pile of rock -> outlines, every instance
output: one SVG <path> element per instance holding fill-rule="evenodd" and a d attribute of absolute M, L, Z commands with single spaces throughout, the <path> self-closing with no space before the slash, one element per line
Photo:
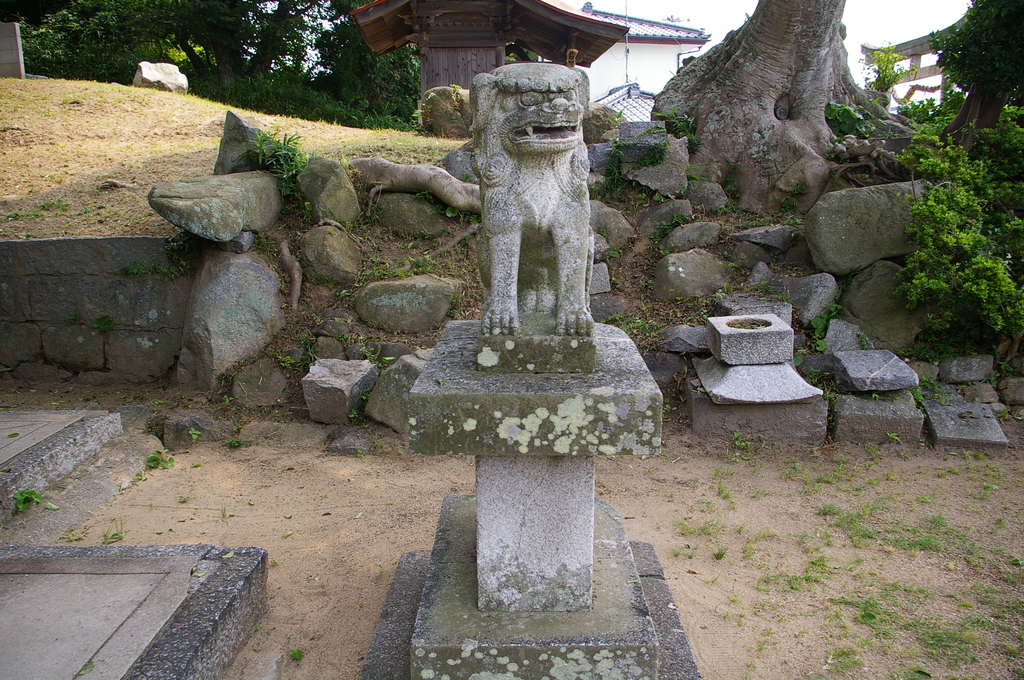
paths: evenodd
<path fill-rule="evenodd" d="M 913 442 L 919 439 L 924 418 L 909 390 L 919 385 L 918 375 L 903 361 L 889 350 L 853 349 L 834 352 L 833 357 L 837 387 L 843 393 L 837 396 L 834 407 L 834 438 L 838 441 L 862 443 L 885 443 L 891 441 Z"/>

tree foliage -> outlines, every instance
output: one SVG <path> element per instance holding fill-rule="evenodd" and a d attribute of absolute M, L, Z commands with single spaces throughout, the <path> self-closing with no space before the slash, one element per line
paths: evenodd
<path fill-rule="evenodd" d="M 1024 0 L 974 0 L 967 12 L 963 25 L 936 37 L 932 44 L 939 54 L 938 65 L 942 67 L 945 76 L 965 89 L 976 87 L 981 91 L 1016 98 L 1024 96 Z"/>

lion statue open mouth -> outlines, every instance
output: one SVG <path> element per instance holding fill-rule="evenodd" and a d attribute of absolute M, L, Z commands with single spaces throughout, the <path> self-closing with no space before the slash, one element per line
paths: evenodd
<path fill-rule="evenodd" d="M 531 334 L 591 336 L 593 328 L 588 295 L 593 253 L 593 239 L 589 224 L 589 195 L 586 183 L 589 164 L 581 126 L 589 99 L 589 84 L 584 72 L 555 64 L 523 63 L 504 66 L 474 78 L 471 91 L 474 143 L 474 168 L 481 179 L 482 225 L 478 249 L 485 296 L 481 333 L 485 335 L 516 335 L 522 327 Z"/>

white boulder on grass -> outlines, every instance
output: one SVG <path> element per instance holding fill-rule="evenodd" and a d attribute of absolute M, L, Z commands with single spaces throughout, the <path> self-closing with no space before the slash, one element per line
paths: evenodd
<path fill-rule="evenodd" d="M 188 78 L 182 74 L 176 65 L 167 63 L 153 63 L 145 61 L 140 61 L 132 82 L 132 86 L 156 89 L 177 93 L 186 93 L 188 89 Z"/>

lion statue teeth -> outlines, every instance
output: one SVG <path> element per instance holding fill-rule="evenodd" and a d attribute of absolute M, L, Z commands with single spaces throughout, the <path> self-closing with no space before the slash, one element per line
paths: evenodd
<path fill-rule="evenodd" d="M 518 63 L 475 76 L 470 93 L 473 113 L 474 168 L 481 179 L 482 225 L 478 245 L 481 275 L 485 289 L 481 334 L 490 335 L 538 334 L 592 336 L 594 324 L 589 307 L 589 287 L 593 255 L 593 237 L 589 225 L 588 158 L 581 127 L 589 100 L 589 83 L 583 71 L 549 63 Z"/>

